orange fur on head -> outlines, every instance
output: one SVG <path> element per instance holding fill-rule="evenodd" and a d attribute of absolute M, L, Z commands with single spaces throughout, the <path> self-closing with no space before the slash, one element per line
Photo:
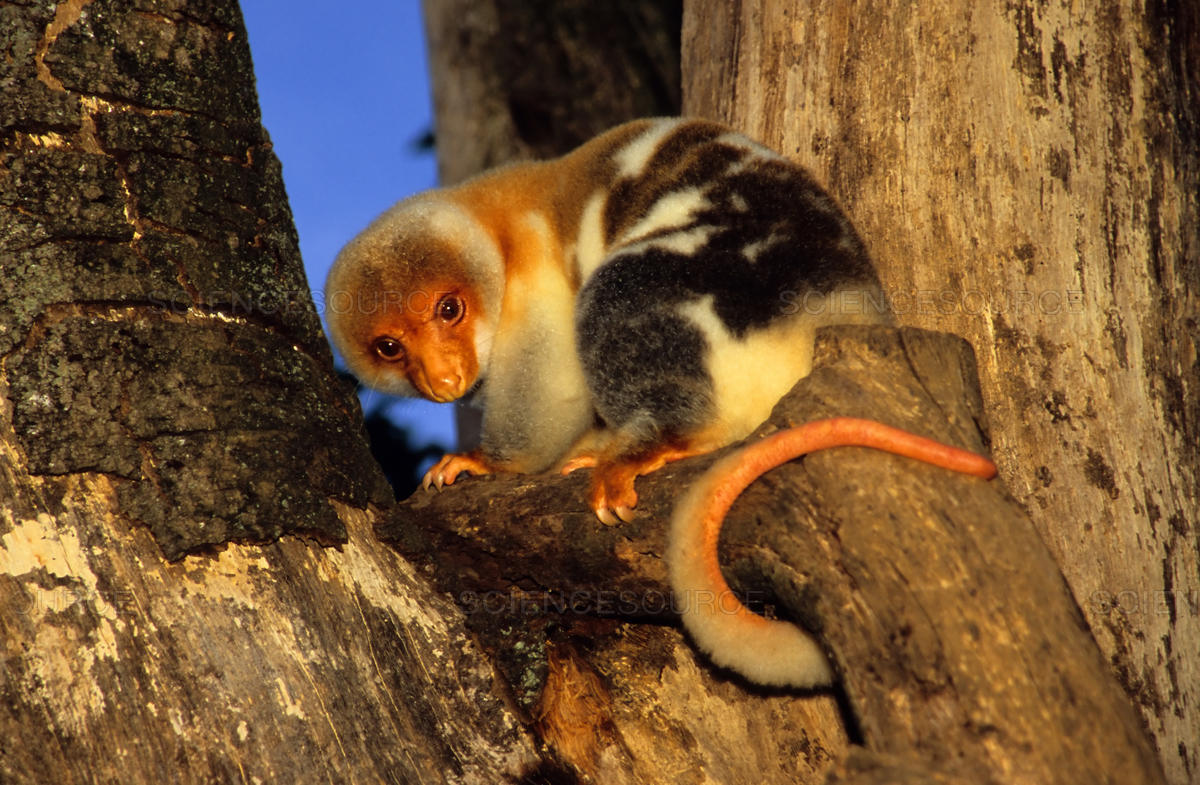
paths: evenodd
<path fill-rule="evenodd" d="M 392 208 L 340 253 L 326 285 L 327 320 L 333 341 L 352 372 L 370 386 L 392 394 L 420 396 L 440 403 L 462 398 L 476 383 L 490 347 L 499 308 L 499 276 L 488 272 L 498 266 L 499 253 L 467 214 L 451 202 L 420 196 Z"/>

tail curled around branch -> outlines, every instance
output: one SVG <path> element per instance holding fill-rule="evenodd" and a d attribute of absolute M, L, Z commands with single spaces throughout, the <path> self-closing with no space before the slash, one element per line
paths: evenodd
<path fill-rule="evenodd" d="M 816 421 L 777 433 L 716 461 L 675 506 L 668 542 L 667 559 L 671 586 L 681 610 L 684 625 L 696 644 L 718 665 L 732 669 L 752 681 L 768 686 L 815 687 L 831 683 L 834 675 L 820 646 L 810 635 L 791 623 L 769 620 L 750 611 L 733 594 L 721 573 L 716 549 L 723 518 L 737 496 L 762 474 L 788 461 L 814 451 L 839 446 L 863 446 L 891 452 L 955 471 L 989 479 L 997 474 L 994 464 L 985 457 L 872 421 L 845 417 Z"/>

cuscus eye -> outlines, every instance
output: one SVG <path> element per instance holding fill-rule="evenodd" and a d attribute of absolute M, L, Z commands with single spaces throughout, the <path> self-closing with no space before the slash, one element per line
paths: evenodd
<path fill-rule="evenodd" d="M 462 318 L 465 310 L 465 306 L 461 298 L 454 295 L 445 295 L 437 304 L 435 311 L 437 318 L 447 323 L 453 323 Z"/>
<path fill-rule="evenodd" d="M 386 361 L 396 361 L 400 359 L 404 356 L 404 350 L 402 344 L 394 338 L 387 336 L 381 336 L 373 341 L 372 345 L 372 349 L 377 356 Z"/>

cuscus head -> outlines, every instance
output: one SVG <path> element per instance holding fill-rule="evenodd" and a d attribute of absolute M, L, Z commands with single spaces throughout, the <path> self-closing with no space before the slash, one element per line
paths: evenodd
<path fill-rule="evenodd" d="M 398 203 L 374 221 L 339 253 L 329 274 L 324 294 L 327 322 L 332 342 L 352 372 L 366 385 L 385 392 L 445 402 L 459 398 L 474 386 L 487 362 L 498 318 L 503 287 L 503 265 L 498 245 L 480 223 L 454 201 L 435 195 L 421 195 Z"/>

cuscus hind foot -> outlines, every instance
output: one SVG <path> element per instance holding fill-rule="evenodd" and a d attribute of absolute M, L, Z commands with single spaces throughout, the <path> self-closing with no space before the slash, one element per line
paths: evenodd
<path fill-rule="evenodd" d="M 637 477 L 655 472 L 668 463 L 703 453 L 707 449 L 685 448 L 669 445 L 661 445 L 649 449 L 608 459 L 594 456 L 579 456 L 564 466 L 564 473 L 575 463 L 572 469 L 594 466 L 588 495 L 589 505 L 601 522 L 607 525 L 614 525 L 621 521 L 629 522 L 633 520 L 638 499 L 635 484 Z"/>

